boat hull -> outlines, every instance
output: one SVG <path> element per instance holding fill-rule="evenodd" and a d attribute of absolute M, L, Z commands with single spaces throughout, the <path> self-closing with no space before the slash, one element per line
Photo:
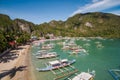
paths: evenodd
<path fill-rule="evenodd" d="M 62 64 L 59 66 L 54 67 L 50 66 L 48 66 L 45 68 L 36 68 L 37 71 L 43 72 L 53 70 L 64 67 L 68 66 L 76 62 L 75 58 L 74 60 L 68 62 L 68 64 L 64 64 L 66 65 Z"/>
<path fill-rule="evenodd" d="M 52 58 L 58 57 L 60 55 L 56 55 L 52 56 L 50 56 L 40 57 L 38 56 L 35 58 L 40 59 Z"/>

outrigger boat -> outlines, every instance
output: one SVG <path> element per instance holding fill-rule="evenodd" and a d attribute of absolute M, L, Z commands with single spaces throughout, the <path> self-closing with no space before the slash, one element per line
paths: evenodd
<path fill-rule="evenodd" d="M 93 80 L 95 75 L 95 71 L 91 71 L 93 72 L 82 72 L 76 76 L 72 79 L 69 80 Z"/>
<path fill-rule="evenodd" d="M 64 45 L 62 49 L 64 50 L 68 50 L 70 47 L 66 45 L 65 46 Z"/>
<path fill-rule="evenodd" d="M 36 54 L 33 54 L 37 56 L 38 55 L 47 53 L 47 50 L 42 50 L 38 51 Z"/>
<path fill-rule="evenodd" d="M 36 68 L 36 70 L 41 71 L 47 71 L 61 68 L 67 66 L 68 66 L 76 62 L 76 60 L 74 59 L 70 61 L 67 60 L 69 59 L 63 59 L 61 60 L 57 60 L 48 62 L 48 66 L 46 63 L 46 68 Z"/>
<path fill-rule="evenodd" d="M 88 54 L 86 50 L 82 48 L 74 50 L 70 50 L 72 51 L 68 53 L 73 54 L 80 54 L 83 55 L 81 54 L 85 55 Z"/>
<path fill-rule="evenodd" d="M 55 52 L 49 52 L 47 53 L 42 53 L 36 56 L 36 58 L 40 59 L 49 58 L 57 57 L 59 55 Z"/>
<path fill-rule="evenodd" d="M 41 49 L 44 50 L 54 49 L 53 48 L 55 47 L 51 44 L 46 44 L 48 45 L 42 45 Z"/>

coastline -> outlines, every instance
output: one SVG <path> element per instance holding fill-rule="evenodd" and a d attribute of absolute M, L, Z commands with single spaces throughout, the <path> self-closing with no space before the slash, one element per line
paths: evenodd
<path fill-rule="evenodd" d="M 32 63 L 32 58 L 31 54 L 29 54 L 29 64 L 30 68 L 29 66 L 30 75 L 28 76 L 32 76 L 28 79 L 31 80 L 36 80 L 34 72 L 34 67 Z M 29 48 L 29 53 L 30 53 L 30 49 Z M 30 48 L 31 48 L 31 47 L 30 46 Z"/>
<path fill-rule="evenodd" d="M 4 61 L 0 63 L 1 68 L 0 69 L 0 79 L 3 80 L 35 80 L 35 78 L 33 72 L 32 73 L 33 69 L 31 60 L 31 56 L 30 51 L 31 45 L 26 45 L 22 46 L 18 46 L 18 49 L 16 50 L 12 50 L 8 53 L 9 54 L 4 56 L 6 59 L 6 62 L 4 62 L 5 60 L 2 60 Z"/>

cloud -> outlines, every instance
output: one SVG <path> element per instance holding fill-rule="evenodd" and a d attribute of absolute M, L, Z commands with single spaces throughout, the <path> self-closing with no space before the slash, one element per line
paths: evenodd
<path fill-rule="evenodd" d="M 84 5 L 86 6 L 81 7 L 77 10 L 72 13 L 72 16 L 78 13 L 82 13 L 91 12 L 95 12 L 100 11 L 111 8 L 115 6 L 120 5 L 120 0 L 92 0 L 92 3 L 88 4 Z"/>
<path fill-rule="evenodd" d="M 92 0 L 93 3 L 100 1 L 101 0 Z"/>
<path fill-rule="evenodd" d="M 120 10 L 116 10 L 114 11 L 109 12 L 120 16 Z"/>

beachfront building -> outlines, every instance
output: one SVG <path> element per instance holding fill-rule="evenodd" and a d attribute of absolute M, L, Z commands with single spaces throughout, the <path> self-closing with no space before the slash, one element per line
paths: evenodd
<path fill-rule="evenodd" d="M 50 37 L 48 38 L 50 39 L 54 39 L 55 38 L 54 34 L 49 34 L 49 32 L 46 36 Z"/>

